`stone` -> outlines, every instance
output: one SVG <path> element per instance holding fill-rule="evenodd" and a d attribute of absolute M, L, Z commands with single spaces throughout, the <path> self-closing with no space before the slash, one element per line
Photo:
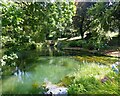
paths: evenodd
<path fill-rule="evenodd" d="M 69 89 L 63 86 L 59 86 L 51 83 L 52 82 L 46 81 L 46 84 L 45 89 L 49 90 L 48 91 L 43 93 L 46 94 L 52 94 L 52 96 L 57 96 L 65 94 L 63 95 L 67 96 L 67 90 Z"/>

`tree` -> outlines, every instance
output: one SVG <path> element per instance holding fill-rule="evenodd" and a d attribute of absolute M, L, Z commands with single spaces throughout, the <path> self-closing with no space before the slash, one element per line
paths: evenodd
<path fill-rule="evenodd" d="M 120 17 L 119 19 L 120 13 L 119 15 L 120 11 L 120 2 L 112 2 L 114 3 L 106 2 L 107 3 L 103 2 L 98 2 L 100 3 L 96 3 L 95 6 L 94 5 L 91 9 L 90 7 L 88 14 L 90 14 L 91 17 L 90 17 L 92 21 L 91 24 L 91 26 L 95 27 L 92 29 L 96 28 L 97 31 L 98 27 L 101 31 L 102 29 L 105 34 L 107 31 L 112 31 L 119 30 L 119 34 L 120 34 L 120 29 L 119 29 L 120 27 Z"/>
<path fill-rule="evenodd" d="M 4 53 L 1 60 L 2 66 L 3 67 L 11 68 L 11 66 L 14 67 L 19 65 L 19 63 L 15 63 L 24 55 L 18 55 L 21 54 L 25 51 L 32 50 L 36 48 L 36 43 L 45 43 L 45 41 L 50 39 L 50 37 L 52 37 L 51 39 L 56 39 L 60 37 L 62 33 L 64 33 L 66 29 L 72 22 L 72 17 L 74 13 L 74 3 L 72 2 L 67 3 L 63 2 L 56 2 L 52 3 L 42 2 L 14 2 L 10 1 L 6 2 L 2 1 L 2 15 L 1 13 L 2 19 L 2 34 L 0 37 L 2 41 L 2 48 L 5 49 Z"/>
<path fill-rule="evenodd" d="M 94 45 L 98 45 L 98 48 L 105 47 L 105 43 L 107 43 L 110 38 L 111 37 L 109 37 L 106 35 L 108 31 L 116 32 L 114 31 L 119 30 L 119 24 L 120 26 L 119 20 L 120 22 L 119 16 L 120 8 L 119 10 L 120 4 L 119 2 L 98 2 L 95 4 L 90 9 L 89 7 L 88 13 L 90 17 L 89 17 L 91 21 L 90 26 L 91 26 L 89 30 L 91 30 L 92 34 L 92 39 L 91 37 L 90 41 L 94 42 Z"/>
<path fill-rule="evenodd" d="M 73 17 L 73 23 L 75 26 L 75 28 L 77 28 L 79 32 L 80 36 L 81 34 L 82 40 L 84 38 L 84 34 L 90 27 L 91 19 L 90 21 L 89 14 L 87 14 L 88 8 L 89 8 L 95 3 L 91 2 L 78 2 L 76 5 L 76 16 Z"/>

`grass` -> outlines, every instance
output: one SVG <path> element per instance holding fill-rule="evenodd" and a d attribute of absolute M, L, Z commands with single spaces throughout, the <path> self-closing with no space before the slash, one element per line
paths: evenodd
<path fill-rule="evenodd" d="M 118 58 L 113 57 L 101 56 L 74 56 L 75 59 L 81 62 L 84 62 L 82 61 L 87 62 L 93 62 L 102 64 L 106 65 L 110 65 L 116 62 L 117 60 L 118 62 Z"/>
<path fill-rule="evenodd" d="M 119 74 L 114 73 L 109 66 L 101 65 L 99 65 L 95 63 L 84 63 L 80 69 L 79 67 L 79 70 L 73 74 L 70 75 L 70 77 L 75 77 L 75 79 L 68 85 L 69 87 L 68 93 L 71 94 L 113 94 L 120 95 L 119 91 L 118 90 L 118 80 L 120 79 L 118 75 Z M 108 79 L 104 82 L 100 82 L 105 78 L 106 78 Z"/>
<path fill-rule="evenodd" d="M 7 83 L 2 84 L 8 89 L 3 90 L 3 91 L 7 93 L 7 91 L 5 90 L 9 90 L 8 93 L 10 92 L 11 94 L 16 92 L 17 94 L 19 91 L 19 95 L 21 93 L 29 94 L 27 93 L 38 93 L 43 89 L 38 89 L 38 84 L 39 86 L 40 81 L 43 81 L 43 77 L 48 77 L 50 81 L 51 81 L 54 83 L 59 82 L 57 81 L 61 79 L 60 83 L 57 85 L 66 86 L 70 89 L 68 90 L 69 94 L 119 94 L 118 91 L 118 80 L 120 79 L 117 74 L 114 73 L 108 65 L 112 64 L 117 61 L 118 61 L 118 58 L 109 57 L 103 56 L 74 56 L 73 58 L 71 57 L 62 57 L 49 58 L 47 59 L 46 57 L 42 58 L 34 58 L 38 60 L 35 61 L 32 59 L 31 58 L 36 57 L 37 57 L 35 52 L 33 52 L 31 56 L 30 54 L 30 58 L 26 64 L 29 64 L 29 69 L 32 68 L 31 72 L 33 70 L 35 74 L 32 75 L 32 79 L 33 78 L 31 81 L 25 80 L 27 81 L 23 84 L 21 84 L 15 83 L 16 85 L 12 84 L 15 82 L 12 81 L 16 81 L 16 78 L 11 79 L 8 79 Z M 107 77 L 111 79 L 109 79 L 104 83 L 101 82 L 101 79 L 105 78 L 103 77 Z M 65 74 L 71 74 L 69 75 L 65 76 L 67 75 Z M 51 64 L 50 62 L 52 62 L 52 66 Z M 29 60 L 31 59 L 32 61 Z M 31 64 L 31 68 L 30 66 Z M 74 60 L 75 59 L 77 60 Z M 90 63 L 87 63 L 88 62 Z M 34 63 L 36 64 L 33 64 Z M 102 65 L 103 64 L 105 65 Z M 7 73 L 8 75 L 8 72 Z M 13 83 L 10 83 L 11 82 Z"/>

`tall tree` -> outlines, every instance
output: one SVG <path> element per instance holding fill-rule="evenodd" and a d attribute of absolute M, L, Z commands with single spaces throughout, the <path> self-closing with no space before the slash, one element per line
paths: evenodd
<path fill-rule="evenodd" d="M 96 31 L 98 29 L 103 30 L 103 32 L 112 31 L 119 30 L 119 35 L 120 33 L 120 17 L 119 19 L 120 13 L 120 2 L 111 2 L 113 3 L 108 2 L 104 3 L 106 2 L 98 2 L 100 3 L 96 3 L 95 6 L 94 6 L 90 9 L 89 10 L 88 14 L 89 13 L 91 17 L 90 17 L 92 21 L 91 25 L 93 26 L 93 30 L 95 27 Z"/>
<path fill-rule="evenodd" d="M 52 38 L 58 38 L 63 31 L 72 23 L 72 17 L 74 13 L 74 3 L 72 2 L 67 3 L 63 2 L 56 2 L 52 3 L 42 2 L 17 2 L 7 1 L 9 2 L 2 1 L 2 24 L 2 36 L 0 36 L 0 37 L 2 40 L 2 47 L 6 49 L 6 50 L 2 59 L 1 58 L 2 65 L 15 65 L 15 61 L 12 57 L 14 54 L 14 56 L 21 52 L 25 50 L 28 50 L 35 49 L 35 44 L 38 43 L 43 43 L 47 40 L 45 39 L 49 39 L 50 35 L 53 35 Z M 18 58 L 20 57 L 19 55 Z"/>
<path fill-rule="evenodd" d="M 120 18 L 119 19 L 120 6 L 120 2 L 98 2 L 91 7 L 91 9 L 90 7 L 88 11 L 89 17 L 91 21 L 90 26 L 91 26 L 89 30 L 91 30 L 92 37 L 91 38 L 88 42 L 90 42 L 90 45 L 93 41 L 95 46 L 96 44 L 98 47 L 98 49 L 103 47 L 105 46 L 105 42 L 106 44 L 110 38 L 108 34 L 107 36 L 107 32 L 110 31 L 114 32 L 119 31 L 119 27 L 120 23 L 119 24 Z"/>
<path fill-rule="evenodd" d="M 84 38 L 84 33 L 89 29 L 90 25 L 91 22 L 88 13 L 87 15 L 88 8 L 89 8 L 95 3 L 91 2 L 80 2 L 76 3 L 76 16 L 73 17 L 73 23 L 76 29 L 77 27 L 78 31 L 82 38 Z"/>

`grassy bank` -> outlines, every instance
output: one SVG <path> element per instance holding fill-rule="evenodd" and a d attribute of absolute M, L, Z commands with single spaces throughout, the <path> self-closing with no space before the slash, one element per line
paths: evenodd
<path fill-rule="evenodd" d="M 118 75 L 120 74 L 117 74 L 114 72 L 113 71 L 109 66 L 104 65 L 100 65 L 96 63 L 85 63 L 83 64 L 82 64 L 80 68 L 79 67 L 78 71 L 72 74 L 71 73 L 69 77 L 68 81 L 68 85 L 67 85 L 69 89 L 68 92 L 70 94 L 113 94 L 120 95 L 118 88 L 119 90 L 119 83 L 120 77 Z M 75 78 L 71 80 L 71 82 L 69 82 L 70 81 L 69 79 L 72 78 L 73 77 Z M 65 81 L 66 83 L 67 79 L 65 80 L 64 80 L 63 78 L 63 82 Z"/>

